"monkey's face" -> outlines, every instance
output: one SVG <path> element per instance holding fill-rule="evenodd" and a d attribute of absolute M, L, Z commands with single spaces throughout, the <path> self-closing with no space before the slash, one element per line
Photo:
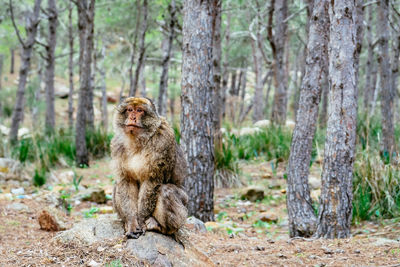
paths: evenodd
<path fill-rule="evenodd" d="M 127 99 L 118 107 L 119 117 L 119 126 L 122 127 L 125 134 L 130 135 L 137 136 L 149 131 L 153 130 L 159 120 L 157 113 L 153 104 L 149 99 L 136 97 L 132 97 Z"/>

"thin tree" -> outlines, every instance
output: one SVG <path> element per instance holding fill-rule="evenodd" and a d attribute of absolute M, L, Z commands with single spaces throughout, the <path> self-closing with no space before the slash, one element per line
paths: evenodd
<path fill-rule="evenodd" d="M 69 46 L 68 69 L 69 84 L 68 105 L 68 116 L 69 128 L 72 129 L 73 127 L 73 109 L 74 111 L 73 104 L 74 82 L 73 77 L 74 79 L 74 62 L 73 58 L 74 52 L 74 37 L 73 33 L 72 16 L 73 6 L 70 1 L 69 3 L 68 1 L 68 37 L 69 43 L 68 41 Z"/>
<path fill-rule="evenodd" d="M 46 54 L 45 58 L 46 62 L 46 67 L 45 78 L 46 84 L 45 88 L 46 96 L 46 104 L 45 127 L 46 131 L 50 132 L 54 131 L 55 125 L 55 118 L 54 95 L 54 88 L 55 66 L 55 51 L 57 39 L 57 23 L 58 13 L 57 9 L 56 0 L 48 0 L 48 7 L 46 12 L 48 19 L 48 39 L 46 47 Z"/>
<path fill-rule="evenodd" d="M 287 182 L 288 186 L 287 199 L 287 205 L 289 221 L 289 233 L 291 237 L 300 236 L 310 236 L 316 231 L 316 217 L 313 209 L 308 182 L 309 168 L 310 164 L 313 140 L 315 133 L 318 116 L 318 111 L 321 94 L 322 81 L 327 64 L 329 32 L 329 0 L 315 0 L 310 26 L 309 33 L 305 74 L 301 86 L 299 104 L 296 119 L 296 123 L 293 134 L 289 161 Z"/>
<path fill-rule="evenodd" d="M 213 179 L 214 173 L 213 116 L 211 107 L 212 103 L 211 96 L 212 98 L 214 88 L 212 58 L 212 28 L 213 0 L 202 1 L 200 0 L 188 0 L 184 2 L 183 17 L 183 46 L 182 78 L 181 87 L 182 91 L 181 100 L 182 111 L 181 116 L 181 125 L 182 137 L 181 142 L 188 164 L 188 176 L 185 182 L 185 186 L 189 197 L 188 209 L 190 214 L 204 221 L 209 221 L 214 219 L 213 207 L 213 199 L 214 183 Z"/>
<path fill-rule="evenodd" d="M 39 16 L 40 10 L 41 0 L 35 0 L 33 12 L 29 12 L 27 16 L 26 25 L 26 40 L 23 40 L 17 27 L 15 21 L 12 3 L 12 0 L 9 1 L 10 6 L 10 10 L 12 22 L 17 36 L 20 43 L 22 47 L 21 60 L 21 64 L 19 72 L 19 80 L 18 87 L 16 95 L 16 100 L 13 111 L 12 118 L 10 133 L 9 138 L 11 142 L 15 142 L 18 138 L 18 132 L 20 123 L 22 123 L 24 114 L 25 98 L 25 92 L 26 84 L 31 64 L 31 56 L 35 42 L 38 27 L 40 20 Z"/>
<path fill-rule="evenodd" d="M 4 56 L 3 54 L 0 54 L 0 94 L 1 96 L 2 86 L 2 74 L 3 70 Z M 2 116 L 2 104 L 0 101 L 0 119 Z"/>
<path fill-rule="evenodd" d="M 387 153 L 389 158 L 395 147 L 393 117 L 393 97 L 394 97 L 392 85 L 390 61 L 389 48 L 389 0 L 378 0 L 378 23 L 379 41 L 380 53 L 378 58 L 380 75 L 381 99 L 382 127 L 382 147 L 381 149 L 383 153 Z"/>
<path fill-rule="evenodd" d="M 162 70 L 160 80 L 159 89 L 159 93 L 157 105 L 157 110 L 160 115 L 165 116 L 167 109 L 167 103 L 168 81 L 168 77 L 169 65 L 173 43 L 175 36 L 176 13 L 176 9 L 175 0 L 171 0 L 171 2 L 168 7 L 170 15 L 170 19 L 168 25 L 168 30 L 167 37 L 163 43 L 163 57 L 161 67 L 162 65 Z"/>
<path fill-rule="evenodd" d="M 10 48 L 10 53 L 11 57 L 10 62 L 10 74 L 13 74 L 14 73 L 15 63 L 15 48 L 11 47 L 13 48 Z"/>
<path fill-rule="evenodd" d="M 88 150 L 86 146 L 86 130 L 88 113 L 87 112 L 87 107 L 94 104 L 87 103 L 92 100 L 90 96 L 91 86 L 91 68 L 92 60 L 93 38 L 94 18 L 95 0 L 89 0 L 89 3 L 84 1 L 75 2 L 77 5 L 78 11 L 78 15 L 81 16 L 81 20 L 85 20 L 87 24 L 87 28 L 84 32 L 84 36 L 82 38 L 80 33 L 80 38 L 84 39 L 79 42 L 84 45 L 84 49 L 81 49 L 82 57 L 80 60 L 80 84 L 77 115 L 76 118 L 76 136 L 75 140 L 76 144 L 76 163 L 78 167 L 89 166 L 89 159 Z M 79 22 L 80 27 L 82 27 Z"/>
<path fill-rule="evenodd" d="M 274 61 L 274 80 L 275 88 L 274 99 L 272 108 L 271 121 L 278 124 L 285 124 L 287 114 L 287 79 L 284 61 L 285 50 L 285 46 L 287 35 L 288 23 L 287 25 L 288 9 L 288 0 L 272 0 L 271 2 L 275 6 L 271 9 L 274 11 L 275 23 L 275 31 L 272 37 L 272 29 L 268 30 L 269 40 L 271 44 Z"/>
<path fill-rule="evenodd" d="M 140 70 L 145 58 L 145 49 L 146 51 L 145 42 L 146 33 L 148 25 L 147 19 L 148 21 L 148 4 L 147 0 L 143 0 L 143 19 L 141 24 L 141 28 L 139 44 L 139 55 L 132 83 L 130 89 L 129 96 L 135 96 L 137 91 L 139 78 Z"/>
<path fill-rule="evenodd" d="M 353 165 L 355 158 L 357 102 L 356 75 L 355 63 L 356 51 L 356 24 L 356 9 L 354 0 L 338 0 L 330 1 L 329 12 L 330 17 L 329 58 L 329 76 L 330 82 L 328 116 L 324 158 L 322 180 L 322 187 L 316 236 L 328 238 L 345 238 L 350 236 L 350 228 L 352 217 L 352 191 Z"/>

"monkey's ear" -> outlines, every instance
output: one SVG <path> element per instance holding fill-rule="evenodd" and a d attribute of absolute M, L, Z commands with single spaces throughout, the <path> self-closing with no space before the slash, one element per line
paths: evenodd
<path fill-rule="evenodd" d="M 149 102 L 151 103 L 151 106 L 154 112 L 158 117 L 159 115 L 157 111 L 156 106 L 155 106 L 153 101 L 151 101 L 153 100 L 147 97 L 144 98 L 150 101 Z"/>
<path fill-rule="evenodd" d="M 119 113 L 123 113 L 125 110 L 127 106 L 127 103 L 125 102 L 123 102 L 116 107 L 116 108 L 118 112 Z"/>

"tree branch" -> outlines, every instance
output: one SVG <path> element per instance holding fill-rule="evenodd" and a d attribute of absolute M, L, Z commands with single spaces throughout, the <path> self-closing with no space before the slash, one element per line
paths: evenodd
<path fill-rule="evenodd" d="M 12 0 L 9 0 L 10 9 L 10 13 L 12 22 L 14 28 L 19 41 L 24 48 L 26 45 L 22 38 L 15 22 L 15 19 L 13 9 Z"/>

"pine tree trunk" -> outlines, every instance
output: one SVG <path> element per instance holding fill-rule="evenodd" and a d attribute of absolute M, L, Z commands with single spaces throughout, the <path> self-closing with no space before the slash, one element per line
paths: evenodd
<path fill-rule="evenodd" d="M 56 0 L 48 0 L 48 7 L 47 11 L 48 15 L 48 25 L 49 29 L 48 36 L 48 41 L 46 49 L 46 76 L 45 74 L 46 85 L 45 89 L 46 95 L 46 107 L 45 124 L 45 128 L 47 132 L 53 132 L 55 128 L 55 118 L 54 95 L 54 88 L 55 66 L 55 51 L 57 39 L 57 23 L 58 13 L 56 4 Z"/>
<path fill-rule="evenodd" d="M 131 49 L 130 64 L 128 72 L 129 78 L 129 94 L 133 89 L 134 85 L 135 81 L 134 82 L 133 68 L 136 58 L 137 40 L 139 35 L 140 23 L 141 13 L 142 7 L 140 3 L 140 0 L 136 0 L 136 14 L 135 29 L 134 38 Z M 121 90 L 120 99 L 122 99 L 123 95 L 123 93 L 122 95 L 123 90 Z"/>
<path fill-rule="evenodd" d="M 107 133 L 108 127 L 108 119 L 107 100 L 106 79 L 106 72 L 104 64 L 105 54 L 105 48 L 103 44 L 101 51 L 101 55 L 99 65 L 101 65 L 97 68 L 96 68 L 100 75 L 100 85 L 102 94 L 101 103 L 101 124 L 103 129 L 105 133 Z"/>
<path fill-rule="evenodd" d="M 213 16 L 212 27 L 213 49 L 213 59 L 212 57 L 213 65 L 213 73 L 214 89 L 212 98 L 212 102 L 211 106 L 212 110 L 214 134 L 214 140 L 215 148 L 222 152 L 222 135 L 221 131 L 222 117 L 222 108 L 221 75 L 221 59 L 222 55 L 221 44 L 221 10 L 222 0 L 212 0 L 213 10 L 212 18 Z"/>
<path fill-rule="evenodd" d="M 87 111 L 88 106 L 93 106 L 93 103 L 89 103 L 91 100 L 90 94 L 91 88 L 91 68 L 92 60 L 93 38 L 94 18 L 95 0 L 91 0 L 86 7 L 82 1 L 78 2 L 78 13 L 87 18 L 83 18 L 87 23 L 87 28 L 84 32 L 84 42 L 83 40 L 84 47 L 80 61 L 80 84 L 78 106 L 76 120 L 76 163 L 78 167 L 89 166 L 89 157 L 86 145 L 86 127 L 88 126 L 87 117 L 88 116 Z"/>
<path fill-rule="evenodd" d="M 145 66 L 146 68 L 146 57 L 145 57 L 141 66 L 139 78 L 139 82 L 140 94 L 142 97 L 147 97 L 146 79 Z"/>
<path fill-rule="evenodd" d="M 379 45 L 380 43 L 380 54 L 378 60 L 380 67 L 380 76 L 381 98 L 382 127 L 382 147 L 381 149 L 383 153 L 388 153 L 389 157 L 394 149 L 395 142 L 394 139 L 393 112 L 393 93 L 390 62 L 389 49 L 389 0 L 379 0 L 378 5 L 378 31 L 380 35 Z"/>
<path fill-rule="evenodd" d="M 368 8 L 368 19 L 366 36 L 367 44 L 367 60 L 366 64 L 365 85 L 363 94 L 364 108 L 366 110 L 366 114 L 368 114 L 370 109 L 370 102 L 372 97 L 371 93 L 376 85 L 372 83 L 373 81 L 373 76 L 372 74 L 375 67 L 376 63 L 374 59 L 373 34 L 373 27 L 374 23 L 373 14 L 374 7 L 370 6 Z"/>
<path fill-rule="evenodd" d="M 141 65 L 143 64 L 145 56 L 145 38 L 147 29 L 148 9 L 148 4 L 147 0 L 143 0 L 143 20 L 141 26 L 141 30 L 139 44 L 139 55 L 133 79 L 133 82 L 130 89 L 129 96 L 135 96 L 137 91 L 140 71 Z"/>
<path fill-rule="evenodd" d="M 263 98 L 263 93 L 262 70 L 262 61 L 263 63 L 261 51 L 256 43 L 256 41 L 252 40 L 251 44 L 253 57 L 255 77 L 255 89 L 253 103 L 253 110 L 252 119 L 253 123 L 257 121 L 262 120 L 264 116 L 263 113 L 264 109 Z"/>
<path fill-rule="evenodd" d="M 31 56 L 35 42 L 38 26 L 40 21 L 39 16 L 40 10 L 41 0 L 35 0 L 33 11 L 28 17 L 26 27 L 26 40 L 22 42 L 21 64 L 19 72 L 19 80 L 18 87 L 16 95 L 16 100 L 15 105 L 13 110 L 11 126 L 9 138 L 13 144 L 18 138 L 18 132 L 20 123 L 22 123 L 24 114 L 25 98 L 25 92 L 26 84 L 31 64 Z"/>
<path fill-rule="evenodd" d="M 212 57 L 212 21 L 213 7 L 212 0 L 205 1 L 197 0 L 188 0 L 184 2 L 183 16 L 183 48 L 182 81 L 181 85 L 182 89 L 181 102 L 182 109 L 181 118 L 181 125 L 182 137 L 181 142 L 188 164 L 189 175 L 185 181 L 185 185 L 189 198 L 188 209 L 190 214 L 204 221 L 214 221 L 213 204 L 214 183 L 213 179 L 214 171 L 213 119 L 211 111 L 212 100 L 211 99 L 214 88 Z"/>
<path fill-rule="evenodd" d="M 271 117 L 272 122 L 280 125 L 284 125 L 286 121 L 287 111 L 287 80 L 285 67 L 284 60 L 285 51 L 284 51 L 287 35 L 287 31 L 288 25 L 285 21 L 288 16 L 288 5 L 287 0 L 275 0 L 274 12 L 275 20 L 276 24 L 275 29 L 274 39 L 275 49 L 273 49 L 274 63 L 274 71 L 275 91 Z"/>
<path fill-rule="evenodd" d="M 225 37 L 225 45 L 224 43 L 225 48 L 225 52 L 223 66 L 222 74 L 221 97 L 222 104 L 221 105 L 221 115 L 222 119 L 225 118 L 226 112 L 226 96 L 228 85 L 229 73 L 228 69 L 229 63 L 229 57 L 230 37 L 230 26 L 231 16 L 229 12 L 228 11 L 226 20 Z"/>
<path fill-rule="evenodd" d="M 353 165 L 355 158 L 356 125 L 357 107 L 355 58 L 356 54 L 356 33 L 355 29 L 356 9 L 354 0 L 337 0 L 330 2 L 329 12 L 330 18 L 329 69 L 330 81 L 328 117 L 322 180 L 322 187 L 316 236 L 327 238 L 346 238 L 350 236 L 350 228 L 352 217 L 352 180 Z"/>
<path fill-rule="evenodd" d="M 328 15 L 329 4 L 329 0 L 316 0 L 314 5 L 311 23 L 309 33 L 309 41 L 307 47 L 306 72 L 301 87 L 298 112 L 297 111 L 296 123 L 293 134 L 288 169 L 288 175 L 287 182 L 288 186 L 287 195 L 287 205 L 289 221 L 289 233 L 291 237 L 300 236 L 310 236 L 316 231 L 316 217 L 313 209 L 308 180 L 313 140 L 316 128 L 318 116 L 318 111 L 321 94 L 322 81 L 327 63 L 329 32 L 329 13 Z"/>
<path fill-rule="evenodd" d="M 4 55 L 2 54 L 0 54 L 0 94 L 1 96 L 2 86 L 2 77 L 3 69 L 4 59 Z M 0 101 L 0 118 L 1 118 L 3 114 L 2 113 L 2 104 Z"/>
<path fill-rule="evenodd" d="M 176 11 L 175 0 L 171 0 L 169 7 L 170 17 L 169 26 L 169 30 L 168 35 L 166 39 L 163 43 L 163 50 L 162 69 L 159 87 L 158 108 L 158 113 L 163 116 L 165 116 L 167 112 L 167 105 L 168 83 L 168 79 L 169 63 L 171 56 L 171 52 L 174 38 L 175 38 Z"/>
<path fill-rule="evenodd" d="M 73 103 L 74 83 L 73 77 L 74 75 L 74 65 L 73 58 L 74 50 L 73 52 L 74 46 L 74 42 L 72 20 L 72 15 L 73 7 L 70 1 L 68 3 L 68 29 L 69 51 L 68 69 L 69 79 L 69 84 L 68 105 L 68 116 L 69 128 L 72 129 L 74 121 L 73 120 Z"/>

